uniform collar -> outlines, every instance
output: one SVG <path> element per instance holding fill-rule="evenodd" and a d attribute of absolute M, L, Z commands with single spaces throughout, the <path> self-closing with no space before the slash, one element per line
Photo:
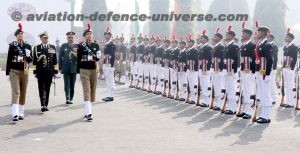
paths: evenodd
<path fill-rule="evenodd" d="M 178 49 L 178 46 L 177 46 L 174 48 L 171 49 L 174 50 Z"/>
<path fill-rule="evenodd" d="M 259 42 L 259 46 L 260 45 L 267 41 L 267 38 L 265 38 Z"/>
<path fill-rule="evenodd" d="M 232 40 L 225 45 L 228 46 L 232 44 L 233 44 L 234 40 Z"/>
<path fill-rule="evenodd" d="M 215 47 L 220 46 L 218 45 L 222 44 L 221 40 L 220 43 L 219 41 L 216 45 L 215 43 Z"/>
<path fill-rule="evenodd" d="M 285 47 L 287 47 L 287 48 L 294 44 L 293 40 L 292 43 L 291 41 L 288 45 L 287 43 Z"/>
<path fill-rule="evenodd" d="M 112 40 L 112 37 L 111 39 L 105 44 L 109 44 Z"/>
<path fill-rule="evenodd" d="M 251 41 L 251 39 L 250 39 L 244 43 L 243 44 L 244 46 L 250 43 Z"/>
<path fill-rule="evenodd" d="M 184 48 L 179 51 L 182 52 L 183 52 L 187 49 L 185 48 Z"/>
<path fill-rule="evenodd" d="M 209 45 L 209 43 L 206 43 L 201 46 L 203 47 Z"/>
<path fill-rule="evenodd" d="M 129 46 L 131 47 L 135 45 L 137 44 L 135 43 L 134 43 Z"/>

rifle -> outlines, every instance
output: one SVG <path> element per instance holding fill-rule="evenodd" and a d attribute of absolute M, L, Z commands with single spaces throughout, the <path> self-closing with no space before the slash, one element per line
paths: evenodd
<path fill-rule="evenodd" d="M 240 88 L 239 97 L 237 101 L 238 106 L 238 110 L 236 114 L 239 115 L 241 114 L 242 107 L 243 101 L 242 102 L 243 98 L 243 92 L 241 84 L 242 82 L 240 84 Z"/>
<path fill-rule="evenodd" d="M 280 106 L 283 106 L 284 104 L 284 95 L 285 97 L 284 88 L 284 81 L 283 72 L 280 73 L 282 73 L 282 77 L 281 81 L 282 79 L 281 93 L 281 101 Z M 282 71 L 283 71 L 283 70 L 282 69 Z"/>

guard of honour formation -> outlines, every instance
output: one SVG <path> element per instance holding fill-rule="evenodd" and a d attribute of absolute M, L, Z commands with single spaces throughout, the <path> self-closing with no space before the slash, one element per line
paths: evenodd
<path fill-rule="evenodd" d="M 245 28 L 245 22 L 243 22 L 241 34 L 241 46 L 237 45 L 235 32 L 230 25 L 223 36 L 218 27 L 211 39 L 206 35 L 206 29 L 194 41 L 193 36 L 189 34 L 186 38 L 173 36 L 171 39 L 157 35 L 145 36 L 141 34 L 137 38 L 132 34 L 128 45 L 124 45 L 124 36 L 113 38 L 109 26 L 104 33 L 105 41 L 99 42 L 93 40 L 93 33 L 89 23 L 83 32 L 84 40 L 78 43 L 74 41 L 75 33 L 71 31 L 66 33 L 67 41 L 58 48 L 48 43 L 48 33 L 44 32 L 39 35 L 41 41 L 40 45 L 32 46 L 23 40 L 24 31 L 20 22 L 15 33 L 16 40 L 9 44 L 6 68 L 6 75 L 11 84 L 12 97 L 11 102 L 11 113 L 13 122 L 24 119 L 26 93 L 30 64 L 32 64 L 33 73 L 37 80 L 41 107 L 41 112 L 48 112 L 50 87 L 57 77 L 59 72 L 63 75 L 66 104 L 73 104 L 75 81 L 80 78 L 83 90 L 84 108 L 84 116 L 87 121 L 92 121 L 92 104 L 96 99 L 96 89 L 98 77 L 105 78 L 107 86 L 107 97 L 101 100 L 109 102 L 114 100 L 115 83 L 124 85 L 127 77 L 129 81 L 129 88 L 133 88 L 188 104 L 211 109 L 229 115 L 235 115 L 244 119 L 250 119 L 254 122 L 261 123 L 270 123 L 271 108 L 278 100 L 277 88 L 281 88 L 281 107 L 299 109 L 299 77 L 298 73 L 300 61 L 298 57 L 299 48 L 293 42 L 294 36 L 288 28 L 285 38 L 286 44 L 283 49 L 283 55 L 281 77 L 281 84 L 276 79 L 276 72 L 278 60 L 278 47 L 272 42 L 275 38 L 270 29 L 264 26 L 259 26 L 257 22 L 255 32 L 250 29 Z"/>

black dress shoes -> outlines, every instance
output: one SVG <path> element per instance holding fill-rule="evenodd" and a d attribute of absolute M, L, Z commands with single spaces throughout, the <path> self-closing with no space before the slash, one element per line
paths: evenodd
<path fill-rule="evenodd" d="M 104 100 L 102 101 L 109 102 L 114 100 L 114 98 L 112 97 L 107 97 L 101 100 Z"/>

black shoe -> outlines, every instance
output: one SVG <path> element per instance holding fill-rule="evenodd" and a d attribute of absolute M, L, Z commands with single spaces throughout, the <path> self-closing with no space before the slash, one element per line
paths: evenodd
<path fill-rule="evenodd" d="M 48 107 L 45 107 L 45 111 L 49 111 Z"/>
<path fill-rule="evenodd" d="M 14 123 L 16 121 L 18 121 L 18 116 L 16 114 L 13 118 Z"/>
<path fill-rule="evenodd" d="M 90 115 L 85 115 L 86 120 L 88 121 L 92 121 L 93 120 L 92 115 L 93 114 L 88 114 Z"/>
<path fill-rule="evenodd" d="M 286 104 L 284 104 L 286 105 L 282 107 L 289 108 L 293 108 L 294 106 Z"/>
<path fill-rule="evenodd" d="M 266 123 L 270 123 L 272 121 L 269 119 L 262 118 L 260 117 L 256 122 L 261 124 Z"/>
<path fill-rule="evenodd" d="M 238 117 L 242 117 L 247 114 L 243 112 L 242 113 L 235 115 Z"/>
<path fill-rule="evenodd" d="M 180 98 L 177 100 L 182 102 L 186 100 L 183 98 Z"/>
<path fill-rule="evenodd" d="M 164 97 L 167 97 L 165 93 L 161 95 Z"/>
<path fill-rule="evenodd" d="M 288 104 L 280 104 L 280 107 L 284 107 Z"/>
<path fill-rule="evenodd" d="M 132 85 L 130 85 L 129 88 L 134 88 L 134 86 Z"/>
<path fill-rule="evenodd" d="M 202 103 L 201 102 L 200 107 L 209 107 L 209 105 L 204 103 Z"/>
<path fill-rule="evenodd" d="M 23 116 L 19 116 L 18 119 L 19 120 L 24 120 L 24 117 Z"/>
<path fill-rule="evenodd" d="M 252 117 L 252 115 L 246 114 L 243 116 L 243 119 L 251 119 Z"/>
<path fill-rule="evenodd" d="M 68 100 L 67 99 L 66 104 L 70 105 L 68 104 L 73 104 L 73 102 L 72 102 Z"/>
<path fill-rule="evenodd" d="M 44 106 L 42 106 L 41 111 L 41 112 L 45 112 L 46 110 Z"/>
<path fill-rule="evenodd" d="M 142 89 L 142 91 L 147 91 L 147 89 Z"/>
<path fill-rule="evenodd" d="M 277 103 L 275 101 L 271 103 L 274 105 Z"/>
<path fill-rule="evenodd" d="M 114 100 L 114 98 L 112 97 L 107 97 L 101 100 L 104 100 L 102 101 L 109 102 Z"/>
<path fill-rule="evenodd" d="M 154 93 L 154 94 L 159 95 L 163 94 L 162 93 L 158 91 L 157 91 L 155 92 Z"/>
<path fill-rule="evenodd" d="M 236 113 L 230 110 L 226 110 L 225 113 L 227 115 L 234 115 Z"/>
<path fill-rule="evenodd" d="M 216 111 L 220 111 L 221 109 L 221 108 L 216 106 L 212 108 L 214 109 L 212 110 Z"/>
<path fill-rule="evenodd" d="M 196 104 L 195 101 L 190 101 L 189 104 Z"/>
<path fill-rule="evenodd" d="M 119 85 L 125 85 L 125 83 L 119 82 Z"/>

